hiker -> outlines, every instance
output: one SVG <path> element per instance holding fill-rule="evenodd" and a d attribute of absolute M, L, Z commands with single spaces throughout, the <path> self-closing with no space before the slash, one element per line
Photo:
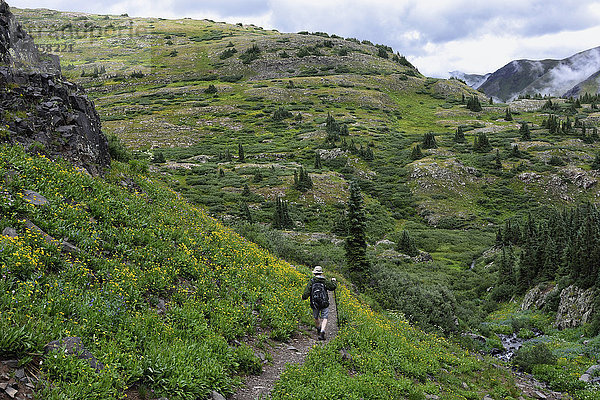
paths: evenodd
<path fill-rule="evenodd" d="M 323 271 L 321 266 L 316 266 L 312 272 L 314 276 L 311 279 L 307 285 L 302 296 L 303 301 L 310 297 L 310 304 L 312 309 L 319 340 L 325 340 L 325 332 L 329 310 L 329 301 L 328 290 L 331 291 L 335 290 L 337 286 L 336 279 L 332 278 L 329 282 L 323 275 Z"/>

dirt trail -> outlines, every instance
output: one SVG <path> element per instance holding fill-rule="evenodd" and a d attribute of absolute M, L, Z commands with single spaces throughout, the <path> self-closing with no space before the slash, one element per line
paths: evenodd
<path fill-rule="evenodd" d="M 329 292 L 330 303 L 328 323 L 326 329 L 326 341 L 318 341 L 315 327 L 302 326 L 300 331 L 291 338 L 288 343 L 272 342 L 268 350 L 272 357 L 272 362 L 265 364 L 261 375 L 247 377 L 244 386 L 228 399 L 231 400 L 263 400 L 267 399 L 276 382 L 285 368 L 287 364 L 302 364 L 308 353 L 314 346 L 326 344 L 338 334 L 338 326 L 336 306 L 333 293 Z"/>

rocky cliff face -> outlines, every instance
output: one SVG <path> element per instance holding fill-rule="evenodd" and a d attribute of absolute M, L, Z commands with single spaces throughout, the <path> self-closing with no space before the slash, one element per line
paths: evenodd
<path fill-rule="evenodd" d="M 61 76 L 57 57 L 43 54 L 38 51 L 32 39 L 21 27 L 12 14 L 6 2 L 0 0 L 0 142 L 22 145 L 30 151 L 45 154 L 54 158 L 64 158 L 76 165 L 84 168 L 93 175 L 101 173 L 110 163 L 107 140 L 101 129 L 99 117 L 92 102 L 86 97 L 81 88 L 67 81 Z"/>
<path fill-rule="evenodd" d="M 590 322 L 594 311 L 594 290 L 590 289 L 584 290 L 574 285 L 572 285 L 561 290 L 559 295 L 558 308 L 554 325 L 558 329 L 572 328 Z M 558 286 L 550 284 L 541 284 L 527 292 L 521 305 L 521 310 L 542 309 L 546 304 L 550 298 L 558 293 Z"/>

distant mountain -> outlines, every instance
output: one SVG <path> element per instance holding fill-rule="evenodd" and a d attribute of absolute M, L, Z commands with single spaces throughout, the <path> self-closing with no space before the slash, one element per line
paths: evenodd
<path fill-rule="evenodd" d="M 474 79 L 470 80 L 464 79 L 467 84 L 482 91 L 490 96 L 503 101 L 509 101 L 525 94 L 537 94 L 557 96 L 577 96 L 586 92 L 591 93 L 600 93 L 600 46 L 576 54 L 562 60 L 514 60 L 488 76 L 484 82 L 480 83 Z M 481 76 L 479 75 L 472 75 L 462 74 L 466 76 Z M 458 78 L 458 75 L 452 75 Z"/>
<path fill-rule="evenodd" d="M 477 90 L 487 79 L 492 74 L 490 73 L 484 75 L 476 74 L 467 74 L 463 72 L 459 71 L 450 71 L 450 77 L 462 80 L 468 85 Z"/>

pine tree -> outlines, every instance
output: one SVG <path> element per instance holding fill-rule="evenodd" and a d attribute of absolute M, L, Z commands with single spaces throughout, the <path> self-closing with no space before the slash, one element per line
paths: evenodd
<path fill-rule="evenodd" d="M 348 235 L 345 242 L 346 260 L 351 279 L 358 285 L 364 287 L 367 282 L 367 278 L 370 267 L 367 258 L 366 251 L 367 247 L 366 236 L 366 220 L 361 193 L 357 184 L 353 181 L 350 186 L 350 196 L 348 204 Z"/>
<path fill-rule="evenodd" d="M 276 205 L 274 213 L 273 218 L 272 224 L 274 229 L 284 229 L 293 227 L 293 222 L 289 215 L 288 209 L 287 202 L 283 201 L 279 196 L 276 201 Z"/>
<path fill-rule="evenodd" d="M 512 114 L 509 107 L 508 109 L 507 107 L 505 114 L 505 121 L 512 121 L 513 119 Z"/>
<path fill-rule="evenodd" d="M 595 170 L 600 170 L 600 151 L 598 154 L 597 152 L 594 160 L 591 165 L 591 168 Z"/>
<path fill-rule="evenodd" d="M 238 146 L 238 158 L 239 162 L 244 162 L 245 160 L 245 156 L 243 147 L 241 143 L 239 143 Z"/>
<path fill-rule="evenodd" d="M 517 144 L 512 144 L 514 145 L 511 145 L 510 157 L 519 158 L 521 157 L 521 153 Z"/>
<path fill-rule="evenodd" d="M 312 189 L 313 185 L 312 181 L 307 171 L 301 166 L 299 172 L 298 170 L 294 171 L 294 189 L 304 192 L 310 189 Z"/>
<path fill-rule="evenodd" d="M 463 128 L 462 126 L 459 126 L 456 131 L 454 137 L 454 141 L 457 143 L 463 143 L 466 141 Z"/>
<path fill-rule="evenodd" d="M 429 132 L 424 134 L 422 144 L 422 148 L 424 149 L 428 149 L 437 148 L 437 143 L 433 132 Z"/>
<path fill-rule="evenodd" d="M 226 149 L 225 157 L 225 161 L 230 162 L 232 161 L 232 157 L 230 153 L 229 149 Z"/>
<path fill-rule="evenodd" d="M 485 132 L 480 132 L 474 139 L 473 150 L 477 152 L 486 152 L 490 151 L 492 147 L 487 136 Z"/>
<path fill-rule="evenodd" d="M 414 242 L 407 231 L 403 230 L 401 237 L 397 244 L 396 249 L 398 251 L 409 256 L 413 257 L 419 254 L 418 250 Z"/>
<path fill-rule="evenodd" d="M 246 201 L 240 201 L 240 212 L 239 210 L 240 217 L 249 223 L 253 223 L 252 214 L 251 216 L 250 210 Z"/>
<path fill-rule="evenodd" d="M 529 141 L 531 138 L 530 134 L 530 130 L 527 122 L 523 122 L 525 123 L 521 123 L 521 125 L 519 131 L 522 140 L 525 141 Z"/>
<path fill-rule="evenodd" d="M 412 148 L 411 155 L 411 159 L 413 160 L 417 160 L 423 158 L 424 155 L 423 154 L 421 150 L 421 148 L 419 144 L 418 144 Z"/>
<path fill-rule="evenodd" d="M 320 152 L 316 151 L 315 154 L 314 169 L 320 170 L 322 167 L 322 162 Z"/>
<path fill-rule="evenodd" d="M 481 106 L 479 98 L 476 96 L 471 96 L 467 101 L 467 103 L 466 108 L 474 112 L 477 112 L 482 111 L 482 106 Z"/>
<path fill-rule="evenodd" d="M 498 148 L 496 151 L 494 168 L 497 170 L 502 170 L 502 164 L 500 154 Z"/>
<path fill-rule="evenodd" d="M 246 199 L 252 195 L 252 193 L 249 188 L 247 184 L 245 184 L 243 188 L 242 194 L 241 192 L 242 197 Z"/>

